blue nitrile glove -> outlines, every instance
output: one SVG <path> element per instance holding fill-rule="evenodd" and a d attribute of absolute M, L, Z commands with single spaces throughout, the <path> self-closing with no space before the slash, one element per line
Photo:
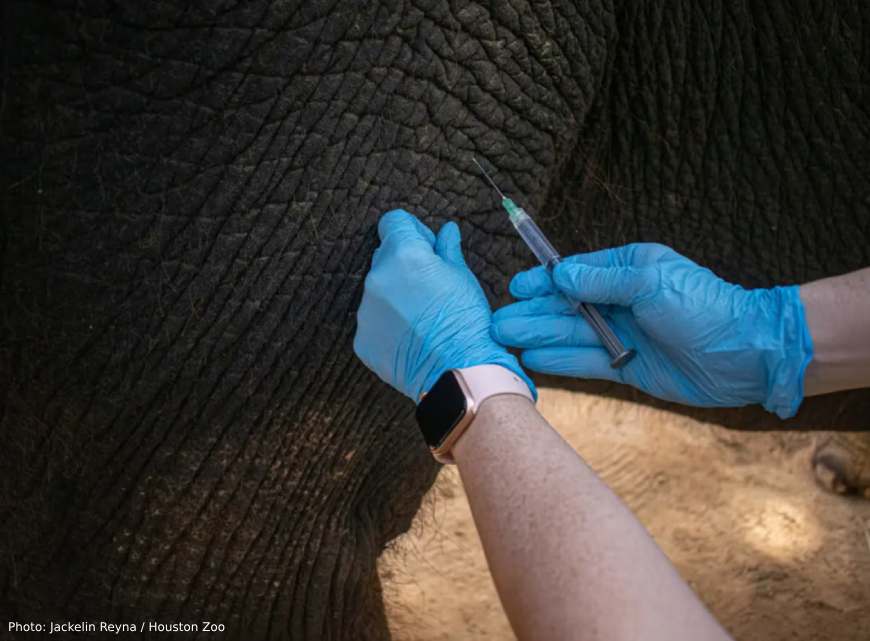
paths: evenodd
<path fill-rule="evenodd" d="M 663 399 L 692 405 L 733 407 L 759 403 L 782 418 L 794 416 L 803 398 L 803 373 L 812 356 L 812 344 L 797 286 L 748 290 L 725 281 L 667 247 L 656 244 L 637 244 L 574 256 L 556 266 L 552 277 L 541 267 L 516 274 L 509 289 L 521 301 L 498 310 L 493 317 L 492 336 L 504 345 L 523 348 L 522 361 L 526 367 L 540 372 L 623 382 Z M 638 355 L 620 370 L 611 368 L 609 355 L 586 321 L 575 313 L 557 289 L 569 297 L 599 306 L 625 344 L 636 349 Z"/>
<path fill-rule="evenodd" d="M 366 278 L 363 298 L 358 313 L 354 350 L 358 357 L 383 380 L 416 402 L 428 391 L 446 370 L 485 364 L 503 365 L 524 379 L 536 398 L 536 389 L 514 356 L 490 336 L 491 308 L 476 278 L 466 264 L 461 249 L 459 227 L 453 222 L 445 223 L 436 237 L 428 227 L 404 210 L 394 210 L 382 215 L 378 227 L 381 244 L 374 254 L 371 269 Z"/>

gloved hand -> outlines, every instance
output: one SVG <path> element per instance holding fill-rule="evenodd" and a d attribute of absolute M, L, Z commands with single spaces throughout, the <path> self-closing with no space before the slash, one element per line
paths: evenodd
<path fill-rule="evenodd" d="M 459 227 L 453 222 L 445 223 L 436 237 L 428 227 L 404 210 L 394 210 L 382 215 L 378 227 L 381 244 L 374 254 L 371 269 L 366 278 L 363 298 L 358 313 L 354 349 L 358 357 L 383 380 L 416 402 L 431 388 L 445 370 L 485 364 L 498 364 L 510 369 L 526 381 L 535 397 L 536 390 L 514 356 L 490 336 L 491 308 L 476 278 L 466 264 L 461 249 Z"/>
<path fill-rule="evenodd" d="M 538 372 L 625 382 L 654 396 L 691 405 L 731 407 L 759 403 L 782 418 L 794 416 L 803 398 L 803 373 L 812 356 L 812 344 L 797 286 L 750 290 L 728 283 L 667 247 L 656 244 L 636 244 L 573 256 L 555 267 L 552 277 L 541 267 L 516 274 L 509 286 L 514 297 L 523 300 L 498 310 L 493 317 L 492 336 L 504 345 L 523 348 L 522 361 L 525 366 Z M 596 303 L 625 344 L 636 349 L 636 357 L 621 369 L 610 368 L 610 357 L 585 319 L 574 313 L 563 294 L 583 302 Z"/>

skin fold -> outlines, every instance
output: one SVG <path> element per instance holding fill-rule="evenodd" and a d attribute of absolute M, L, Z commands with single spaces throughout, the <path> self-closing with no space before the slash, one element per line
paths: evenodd
<path fill-rule="evenodd" d="M 870 265 L 868 62 L 868 10 L 861 2 L 776 2 L 738 9 L 727 3 L 596 2 L 524 3 L 206 3 L 40 3 L 4 2 L 0 147 L 3 151 L 0 298 L 0 609 L 11 618 L 214 621 L 226 624 L 229 638 L 387 639 L 375 563 L 385 544 L 407 528 L 437 470 L 413 424 L 413 404 L 378 381 L 352 354 L 354 319 L 381 212 L 402 206 L 437 228 L 448 218 L 460 222 L 467 259 L 494 305 L 505 303 L 508 277 L 532 262 L 471 161 L 472 153 L 490 164 L 501 187 L 528 209 L 564 253 L 635 241 L 660 241 L 746 287 L 810 280 Z M 789 426 L 865 428 L 870 397 L 855 392 L 812 400 Z M 759 411 L 710 413 L 711 419 L 748 427 L 782 427 Z"/>

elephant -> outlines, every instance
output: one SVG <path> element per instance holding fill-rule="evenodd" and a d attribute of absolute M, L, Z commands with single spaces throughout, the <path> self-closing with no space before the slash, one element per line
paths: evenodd
<path fill-rule="evenodd" d="M 0 368 L 2 445 L 0 460 L 0 605 L 11 621 L 110 621 L 175 626 L 224 626 L 226 639 L 388 639 L 376 560 L 387 544 L 406 530 L 438 471 L 413 423 L 414 405 L 365 369 L 351 351 L 356 314 L 381 212 L 402 206 L 435 229 L 448 219 L 459 221 L 467 260 L 493 305 L 506 304 L 508 277 L 533 263 L 470 157 L 487 162 L 502 189 L 530 211 L 558 247 L 567 253 L 638 241 L 662 242 L 746 288 L 801 282 L 870 265 L 870 6 L 860 1 L 773 0 L 769 2 L 568 0 L 309 2 L 277 1 L 155 2 L 11 0 L 3 4 L 2 124 L 3 174 Z M 798 416 L 783 423 L 759 409 L 685 410 L 734 428 L 866 430 L 869 393 L 856 391 L 807 400 Z M 658 402 L 592 381 L 582 388 Z"/>

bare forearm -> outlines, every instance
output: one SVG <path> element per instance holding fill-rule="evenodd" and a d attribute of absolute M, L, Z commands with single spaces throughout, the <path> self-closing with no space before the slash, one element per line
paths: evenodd
<path fill-rule="evenodd" d="M 800 294 L 813 343 L 813 358 L 806 370 L 804 381 L 804 392 L 807 396 L 848 389 L 870 386 L 870 268 L 839 276 L 820 280 L 801 286 Z"/>
<path fill-rule="evenodd" d="M 698 600 L 636 518 L 524 398 L 503 395 L 486 401 L 474 423 L 453 449 L 494 580 L 506 612 L 520 640 L 533 639 L 725 639 L 729 638 Z"/>

